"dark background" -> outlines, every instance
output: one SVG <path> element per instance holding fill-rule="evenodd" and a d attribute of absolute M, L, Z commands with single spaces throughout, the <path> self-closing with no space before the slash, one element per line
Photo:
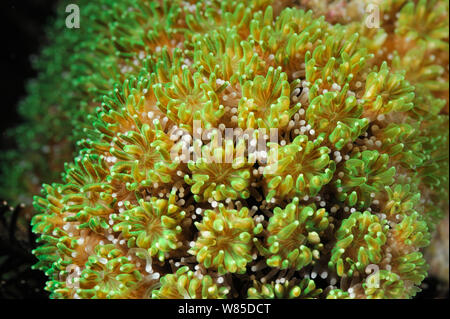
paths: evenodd
<path fill-rule="evenodd" d="M 16 112 L 16 105 L 25 95 L 25 84 L 27 79 L 35 77 L 36 73 L 31 67 L 30 59 L 32 55 L 37 55 L 41 46 L 45 44 L 45 37 L 44 28 L 47 24 L 49 18 L 55 14 L 55 0 L 0 0 L 0 19 L 2 27 L 2 36 L 0 41 L 1 51 L 1 59 L 0 78 L 2 83 L 1 88 L 1 102 L 0 131 L 1 135 L 0 150 L 14 146 L 13 141 L 7 139 L 5 135 L 5 130 L 20 123 L 20 119 Z"/>
<path fill-rule="evenodd" d="M 0 0 L 0 19 L 2 34 L 0 41 L 1 46 L 0 71 L 1 92 L 0 97 L 1 104 L 0 127 L 0 153 L 5 149 L 14 147 L 14 141 L 7 138 L 5 131 L 9 128 L 16 126 L 21 120 L 16 111 L 16 107 L 20 100 L 26 95 L 25 86 L 27 80 L 36 76 L 36 72 L 31 67 L 30 57 L 38 55 L 41 47 L 45 46 L 46 42 L 44 29 L 55 12 L 55 0 Z M 34 263 L 35 259 L 30 252 L 33 242 L 26 246 L 20 245 L 16 247 L 11 243 L 11 250 L 6 253 L 16 262 L 7 271 L 14 271 L 18 274 L 13 276 L 11 282 L 0 282 L 0 299 L 9 298 L 47 298 L 48 294 L 43 289 L 45 282 L 45 277 L 42 272 L 29 270 L 29 265 Z M 439 282 L 433 278 L 427 278 L 424 283 L 424 290 L 416 297 L 421 298 L 434 298 L 439 296 L 437 286 Z M 4 213 L 4 209 L 0 207 L 0 215 Z M 0 274 L 6 270 L 0 268 Z M 0 258 L 5 252 L 0 251 Z M 445 296 L 448 298 L 448 291 Z"/>
<path fill-rule="evenodd" d="M 0 50 L 1 54 L 0 61 L 0 81 L 1 85 L 0 98 L 0 152 L 15 147 L 14 141 L 6 136 L 6 130 L 20 124 L 21 120 L 16 111 L 16 107 L 20 100 L 26 96 L 25 85 L 28 79 L 35 78 L 36 74 L 31 65 L 31 57 L 39 54 L 40 48 L 46 45 L 45 28 L 48 24 L 50 19 L 55 13 L 56 0 L 0 0 L 0 19 L 1 29 Z M 0 218 L 3 225 L 8 225 L 8 227 L 0 227 L 0 258 L 6 258 L 6 262 L 2 261 L 0 268 L 0 299 L 33 298 L 48 298 L 48 294 L 44 290 L 46 277 L 41 271 L 30 270 L 30 266 L 37 261 L 30 252 L 34 245 L 34 236 L 29 236 L 27 241 L 19 241 L 15 239 L 15 218 L 10 218 L 6 223 L 3 217 L 7 214 L 11 215 L 10 211 L 0 203 Z M 20 207 L 16 207 L 11 216 L 18 216 L 20 212 Z M 3 195 L 0 194 L 0 202 Z"/>

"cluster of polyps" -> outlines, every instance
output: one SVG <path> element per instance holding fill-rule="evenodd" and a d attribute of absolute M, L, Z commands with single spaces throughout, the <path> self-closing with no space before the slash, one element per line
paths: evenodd
<path fill-rule="evenodd" d="M 225 0 L 223 21 L 214 4 L 199 2 L 196 14 L 186 13 L 186 26 L 176 31 L 183 36 L 182 48 L 157 50 L 139 74 L 131 77 L 106 97 L 80 146 L 84 147 L 74 162 L 67 165 L 63 184 L 46 185 L 44 196 L 34 200 L 41 213 L 33 219 L 34 231 L 40 234 L 41 246 L 34 251 L 40 260 L 37 267 L 46 271 L 50 278 L 47 289 L 56 297 L 225 297 L 291 296 L 296 297 L 411 297 L 426 274 L 426 265 L 419 248 L 427 245 L 430 235 L 424 216 L 429 208 L 415 201 L 415 194 L 422 192 L 428 201 L 438 198 L 438 187 L 446 165 L 431 160 L 443 160 L 437 145 L 446 139 L 430 127 L 445 120 L 433 113 L 423 121 L 415 113 L 414 87 L 406 81 L 403 72 L 377 60 L 372 52 L 371 34 L 357 34 L 351 27 L 335 26 L 298 8 L 275 9 L 262 1 L 251 1 L 248 9 Z M 380 269 L 380 288 L 364 285 L 371 262 Z M 212 29 L 205 16 L 213 17 L 218 24 Z M 66 276 L 75 269 L 77 285 Z M 422 158 L 416 155 L 422 151 L 428 154 Z"/>

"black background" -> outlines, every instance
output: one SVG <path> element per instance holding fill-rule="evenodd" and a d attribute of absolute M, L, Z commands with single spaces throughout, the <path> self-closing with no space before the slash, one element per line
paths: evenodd
<path fill-rule="evenodd" d="M 1 112 L 0 119 L 1 135 L 0 150 L 14 146 L 13 141 L 7 139 L 5 135 L 5 130 L 20 123 L 20 119 L 16 111 L 17 104 L 25 95 L 25 84 L 27 79 L 35 77 L 36 73 L 31 66 L 30 60 L 32 55 L 38 55 L 40 48 L 46 43 L 44 28 L 47 24 L 49 18 L 55 14 L 55 0 L 0 0 L 0 15 L 1 31 L 0 48 L 1 56 L 0 61 L 1 65 L 0 72 L 1 89 L 0 94 Z"/>
<path fill-rule="evenodd" d="M 17 104 L 26 96 L 25 86 L 28 79 L 34 78 L 36 74 L 31 65 L 31 56 L 39 56 L 40 48 L 46 45 L 45 28 L 49 22 L 51 17 L 55 15 L 55 0 L 0 0 L 0 24 L 1 28 L 0 49 L 1 54 L 0 63 L 0 152 L 15 147 L 14 140 L 7 137 L 6 131 L 22 122 L 16 111 Z M 46 278 L 42 272 L 31 270 L 29 266 L 37 262 L 30 250 L 35 241 L 28 243 L 19 243 L 13 240 L 4 240 L 10 237 L 10 234 L 1 233 L 0 256 L 8 256 L 8 261 L 2 264 L 0 272 L 6 275 L 9 280 L 0 283 L 0 299 L 48 298 L 48 294 L 43 290 Z M 0 215 L 4 215 L 6 207 L 0 206 Z M 0 181 L 4 184 L 8 181 Z"/>

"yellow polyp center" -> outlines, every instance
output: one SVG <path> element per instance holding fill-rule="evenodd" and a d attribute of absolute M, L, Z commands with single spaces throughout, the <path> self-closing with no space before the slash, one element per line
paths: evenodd
<path fill-rule="evenodd" d="M 155 154 L 154 150 L 149 150 L 148 152 L 144 153 L 142 157 L 139 161 L 140 167 L 152 167 L 157 160 L 157 156 Z"/>
<path fill-rule="evenodd" d="M 95 207 L 101 201 L 99 198 L 100 193 L 96 192 L 93 192 L 89 191 L 85 193 L 86 195 L 87 200 L 88 198 L 87 204 L 91 207 Z"/>
<path fill-rule="evenodd" d="M 160 220 L 155 219 L 148 223 L 147 230 L 147 234 L 153 239 L 159 237 L 160 234 L 162 234 L 163 230 Z"/>
<path fill-rule="evenodd" d="M 102 280 L 99 286 L 100 286 L 100 290 L 113 291 L 119 291 L 119 287 L 121 283 L 115 278 L 115 274 L 107 273 L 105 274 L 103 271 L 102 276 Z"/>
<path fill-rule="evenodd" d="M 210 176 L 213 176 L 213 174 L 216 174 L 215 177 L 216 182 L 219 183 L 225 180 L 226 180 L 229 175 L 229 172 L 232 171 L 231 164 L 227 165 L 230 166 L 227 168 L 223 166 L 225 165 L 212 165 L 211 164 L 212 168 L 210 171 Z"/>
<path fill-rule="evenodd" d="M 284 239 L 279 239 L 280 246 L 284 251 L 289 252 L 293 250 L 298 248 L 305 243 L 306 239 L 306 236 L 302 234 L 304 230 L 303 227 L 297 227 L 291 235 L 287 239 L 283 240 Z"/>

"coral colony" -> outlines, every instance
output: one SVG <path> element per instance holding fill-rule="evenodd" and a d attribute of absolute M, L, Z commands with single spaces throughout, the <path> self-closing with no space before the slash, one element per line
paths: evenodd
<path fill-rule="evenodd" d="M 9 169 L 10 180 L 30 194 L 35 186 L 24 183 L 26 173 L 39 181 L 48 177 L 74 147 L 77 155 L 66 164 L 60 183 L 44 184 L 41 196 L 34 197 L 33 233 L 38 234 L 38 247 L 33 252 L 39 261 L 34 265 L 48 276 L 46 287 L 52 298 L 409 298 L 416 295 L 429 267 L 422 254 L 438 222 L 448 210 L 448 61 L 448 1 L 387 0 L 375 2 L 380 24 L 375 28 L 365 10 L 370 1 L 208 0 L 202 1 L 100 0 L 80 2 L 81 28 L 68 29 L 58 23 L 50 32 L 51 43 L 38 64 L 42 74 L 30 87 L 28 117 L 45 118 L 37 134 L 23 136 L 34 151 L 40 137 L 45 157 L 24 159 L 20 170 Z"/>

